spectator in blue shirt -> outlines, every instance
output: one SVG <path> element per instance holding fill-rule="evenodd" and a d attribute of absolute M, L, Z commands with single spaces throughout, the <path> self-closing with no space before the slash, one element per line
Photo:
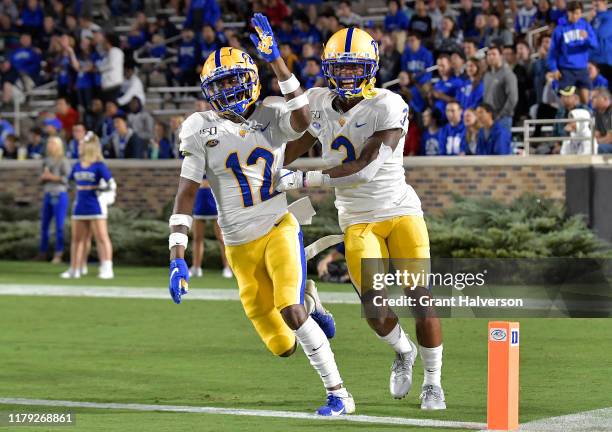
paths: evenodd
<path fill-rule="evenodd" d="M 302 46 L 307 43 L 312 44 L 321 44 L 321 34 L 318 29 L 314 26 L 310 24 L 308 17 L 304 14 L 298 14 L 297 18 L 294 21 L 294 29 L 292 35 L 292 43 L 297 46 Z M 299 52 L 298 48 L 295 52 Z"/>
<path fill-rule="evenodd" d="M 301 74 L 301 83 L 304 89 L 309 89 L 313 87 L 319 87 L 324 86 L 325 82 L 320 63 L 319 59 L 315 57 L 310 57 L 312 58 L 307 59 L 305 66 Z"/>
<path fill-rule="evenodd" d="M 44 16 L 42 8 L 40 5 L 38 0 L 28 0 L 20 15 L 18 23 L 21 28 L 22 32 L 36 36 L 42 32 Z"/>
<path fill-rule="evenodd" d="M 446 106 L 446 116 L 449 122 L 442 128 L 440 136 L 440 155 L 465 155 L 467 151 L 466 133 L 462 118 L 462 110 L 460 106 L 457 102 L 453 101 L 448 103 Z"/>
<path fill-rule="evenodd" d="M 523 7 L 520 8 L 515 18 L 514 29 L 517 34 L 526 34 L 533 26 L 536 20 L 536 17 L 538 10 L 535 6 L 533 0 L 524 0 Z"/>
<path fill-rule="evenodd" d="M 460 88 L 462 84 L 462 80 L 454 76 L 450 63 L 450 57 L 446 54 L 441 54 L 437 60 L 439 79 L 433 86 L 432 96 L 434 101 L 434 107 L 442 113 L 444 122 L 446 121 L 445 116 L 446 104 L 451 101 L 456 100 Z"/>
<path fill-rule="evenodd" d="M 209 25 L 205 25 L 202 30 L 200 40 L 199 38 L 200 52 L 200 57 L 201 61 L 205 61 L 212 52 L 221 47 L 219 43 L 216 38 L 216 33 L 213 27 Z"/>
<path fill-rule="evenodd" d="M 421 136 L 420 154 L 427 156 L 435 156 L 441 154 L 441 146 L 442 146 L 440 125 L 441 119 L 441 113 L 435 108 L 432 110 L 428 108 L 423 112 L 423 132 Z"/>
<path fill-rule="evenodd" d="M 40 159 L 44 157 L 45 149 L 45 143 L 42 136 L 42 130 L 38 127 L 32 127 L 29 132 L 29 140 L 27 144 L 28 159 Z"/>
<path fill-rule="evenodd" d="M 589 59 L 598 64 L 604 74 L 608 77 L 612 76 L 612 10 L 607 10 L 607 0 L 594 0 L 595 15 L 591 23 L 598 41 L 598 48 L 591 48 Z"/>
<path fill-rule="evenodd" d="M 467 77 L 463 82 L 457 94 L 457 99 L 462 109 L 476 109 L 478 105 L 482 102 L 484 93 L 484 85 L 482 81 L 482 74 L 480 70 L 480 61 L 476 58 L 471 58 L 467 61 L 465 69 Z"/>
<path fill-rule="evenodd" d="M 592 62 L 588 62 L 588 69 L 589 77 L 591 80 L 593 88 L 600 88 L 602 87 L 608 89 L 609 85 L 608 79 L 607 79 L 600 74 L 600 70 L 597 64 Z"/>
<path fill-rule="evenodd" d="M 555 0 L 555 6 L 550 12 L 552 23 L 557 24 L 561 24 L 561 19 L 567 19 L 567 14 L 568 10 L 566 10 L 566 0 Z"/>
<path fill-rule="evenodd" d="M 177 80 L 179 85 L 186 86 L 192 86 L 196 84 L 198 79 L 196 68 L 199 66 L 200 60 L 200 50 L 199 45 L 194 38 L 194 31 L 190 28 L 184 28 L 181 33 L 182 39 L 178 48 L 178 58 L 177 65 L 173 66 L 173 71 Z"/>
<path fill-rule="evenodd" d="M 149 144 L 149 159 L 171 159 L 175 157 L 172 146 L 170 142 L 167 137 L 167 127 L 165 123 L 157 121 L 154 128 L 154 136 L 151 140 Z"/>
<path fill-rule="evenodd" d="M 410 110 L 410 113 L 422 113 L 427 107 L 427 102 L 423 97 L 419 88 L 415 85 L 414 80 L 406 71 L 400 71 L 398 78 L 399 82 L 388 89 L 399 94 L 409 106 Z"/>
<path fill-rule="evenodd" d="M 20 47 L 13 52 L 10 57 L 10 60 L 14 68 L 20 73 L 26 74 L 36 82 L 38 82 L 41 68 L 41 64 L 42 58 L 38 51 L 32 48 L 32 38 L 30 34 L 22 34 L 20 37 Z"/>
<path fill-rule="evenodd" d="M 389 13 L 385 16 L 384 23 L 384 28 L 385 32 L 389 32 L 408 29 L 409 25 L 409 20 L 405 12 L 399 9 L 399 5 L 397 0 L 390 0 L 387 2 Z"/>
<path fill-rule="evenodd" d="M 458 28 L 463 32 L 464 37 L 473 37 L 478 35 L 478 32 L 475 26 L 475 19 L 479 12 L 479 9 L 473 7 L 473 0 L 461 0 L 461 6 L 459 10 L 459 14 L 457 18 L 457 24 Z"/>
<path fill-rule="evenodd" d="M 422 45 L 421 36 L 418 32 L 410 32 L 407 39 L 407 44 L 401 56 L 401 68 L 413 76 L 415 81 L 420 84 L 431 81 L 432 73 L 425 70 L 433 66 L 433 56 L 431 52 Z"/>
<path fill-rule="evenodd" d="M 72 138 L 68 141 L 66 151 L 66 156 L 70 159 L 79 159 L 79 144 L 85 137 L 87 131 L 83 123 L 75 123 L 72 128 Z"/>
<path fill-rule="evenodd" d="M 7 136 L 15 134 L 14 128 L 13 128 L 12 124 L 7 121 L 8 120 L 0 119 L 0 147 L 4 147 L 4 142 Z"/>
<path fill-rule="evenodd" d="M 551 12 L 551 8 L 549 0 L 539 0 L 538 5 L 538 10 L 536 14 L 536 26 L 541 26 L 548 25 L 552 23 Z"/>
<path fill-rule="evenodd" d="M 583 104 L 588 103 L 590 90 L 592 86 L 587 69 L 587 65 L 589 58 L 589 50 L 598 48 L 598 42 L 591 26 L 581 17 L 583 12 L 582 5 L 577 1 L 572 1 L 568 4 L 567 13 L 567 20 L 559 23 L 552 36 L 548 57 L 549 68 L 554 79 L 559 80 L 559 88 L 574 86 L 580 89 L 580 97 Z"/>
<path fill-rule="evenodd" d="M 477 109 L 476 112 L 481 127 L 478 134 L 477 151 L 477 155 L 507 155 L 511 154 L 511 131 L 498 122 L 494 120 L 494 110 L 492 106 L 483 102 Z"/>
<path fill-rule="evenodd" d="M 171 22 L 169 20 L 167 14 L 158 14 L 156 17 L 156 21 L 155 23 L 158 30 L 162 32 L 164 39 L 168 39 L 178 35 L 180 33 L 176 26 Z"/>
<path fill-rule="evenodd" d="M 221 12 L 218 4 L 216 0 L 191 0 L 184 25 L 184 27 L 188 27 L 198 32 L 205 25 L 210 25 L 214 27 L 221 16 Z"/>

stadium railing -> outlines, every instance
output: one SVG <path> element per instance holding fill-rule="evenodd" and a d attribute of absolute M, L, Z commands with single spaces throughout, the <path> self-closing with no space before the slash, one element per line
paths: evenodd
<path fill-rule="evenodd" d="M 594 142 L 595 138 L 594 133 L 594 118 L 590 117 L 589 119 L 526 119 L 523 124 L 523 139 L 524 149 L 523 156 L 530 156 L 531 143 L 536 143 L 557 142 L 571 139 L 567 136 L 530 137 L 529 133 L 533 125 L 546 125 L 551 126 L 555 124 L 571 123 L 576 122 L 589 122 L 591 133 L 589 136 L 576 136 L 570 138 L 576 140 L 590 140 L 591 144 L 591 155 L 595 154 Z"/>

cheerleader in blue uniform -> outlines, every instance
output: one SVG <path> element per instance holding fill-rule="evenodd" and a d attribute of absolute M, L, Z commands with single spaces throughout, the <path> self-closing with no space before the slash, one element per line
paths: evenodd
<path fill-rule="evenodd" d="M 76 182 L 76 197 L 73 207 L 72 218 L 71 267 L 60 276 L 64 278 L 81 278 L 81 271 L 87 259 L 87 242 L 92 232 L 96 242 L 100 265 L 98 278 L 109 279 L 114 277 L 112 261 L 112 246 L 107 227 L 107 206 L 113 203 L 115 198 L 116 185 L 108 168 L 103 161 L 100 140 L 94 133 L 88 132 L 85 137 L 79 144 L 79 160 L 73 167 L 69 180 Z"/>
<path fill-rule="evenodd" d="M 217 209 L 214 197 L 208 182 L 205 177 L 202 181 L 195 200 L 193 211 L 193 217 L 194 221 L 192 229 L 193 235 L 193 257 L 192 266 L 190 269 L 190 276 L 198 277 L 202 277 L 203 273 L 201 268 L 204 252 L 204 238 L 207 220 L 213 221 L 215 235 L 219 242 L 221 258 L 224 267 L 222 275 L 226 278 L 232 278 L 233 274 L 227 262 L 225 254 L 225 248 L 221 231 L 217 221 Z"/>

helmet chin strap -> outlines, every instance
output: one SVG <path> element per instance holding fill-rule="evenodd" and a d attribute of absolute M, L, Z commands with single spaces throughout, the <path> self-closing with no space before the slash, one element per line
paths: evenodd
<path fill-rule="evenodd" d="M 362 97 L 365 99 L 370 99 L 377 95 L 375 87 L 376 78 L 373 77 L 366 83 L 365 79 L 359 87 L 358 87 L 360 91 L 356 94 L 347 94 L 343 96 L 346 99 L 352 99 Z"/>
<path fill-rule="evenodd" d="M 226 117 L 232 121 L 235 121 L 230 117 L 234 117 L 237 120 L 239 120 L 239 123 L 246 123 L 248 122 L 246 118 L 242 115 L 233 111 L 228 111 Z M 246 113 L 251 109 L 252 105 L 250 105 L 245 109 L 244 113 Z"/>

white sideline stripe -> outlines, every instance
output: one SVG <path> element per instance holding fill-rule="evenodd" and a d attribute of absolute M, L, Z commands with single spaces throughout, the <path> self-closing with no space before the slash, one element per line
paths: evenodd
<path fill-rule="evenodd" d="M 136 404 L 128 403 L 102 403 L 69 401 L 14 398 L 0 398 L 0 404 L 13 405 L 48 406 L 61 407 L 129 410 L 153 412 L 157 411 L 214 414 L 242 416 L 269 417 L 327 421 L 332 420 L 365 423 L 443 428 L 455 428 L 477 430 L 486 427 L 484 423 L 408 418 L 359 415 L 351 415 L 335 417 L 324 417 L 309 413 L 285 411 L 225 408 L 189 406 Z"/>
<path fill-rule="evenodd" d="M 591 432 L 612 430 L 612 407 L 595 410 L 537 420 L 520 425 L 519 431 L 524 432 L 576 432 L 587 431 Z"/>
<path fill-rule="evenodd" d="M 89 297 L 116 298 L 162 299 L 166 300 L 170 299 L 167 289 L 157 288 L 138 288 L 115 286 L 75 286 L 20 284 L 0 284 L 0 295 L 35 296 Z M 201 289 L 191 289 L 188 295 L 183 298 L 187 301 L 194 300 L 239 300 L 238 289 L 217 289 L 213 288 Z M 319 292 L 322 302 L 332 304 L 359 304 L 359 300 L 356 294 L 352 292 Z"/>

